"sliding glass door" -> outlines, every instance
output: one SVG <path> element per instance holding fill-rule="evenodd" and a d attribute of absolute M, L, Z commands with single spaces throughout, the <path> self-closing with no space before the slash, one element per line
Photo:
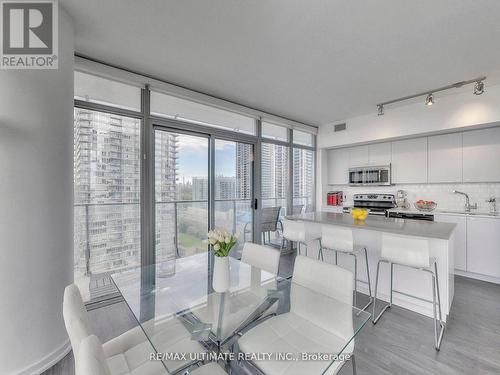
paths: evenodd
<path fill-rule="evenodd" d="M 240 240 L 232 251 L 234 256 L 239 257 L 244 241 L 253 241 L 253 211 L 252 207 L 253 189 L 253 145 L 239 142 L 215 139 L 215 168 L 214 173 L 215 177 L 214 192 L 215 228 L 222 229 L 234 234 L 239 234 Z"/>
<path fill-rule="evenodd" d="M 207 251 L 207 245 L 204 241 L 209 225 L 208 197 L 209 191 L 209 137 L 156 129 L 154 133 L 155 162 L 155 248 L 156 262 L 188 256 Z"/>
<path fill-rule="evenodd" d="M 206 234 L 211 227 L 228 231 L 233 234 L 239 234 L 241 239 L 233 251 L 233 255 L 238 256 L 244 242 L 253 240 L 253 211 L 252 207 L 253 189 L 253 145 L 229 140 L 217 139 L 213 136 L 161 128 L 157 127 L 154 132 L 155 159 L 154 163 L 155 189 L 154 199 L 155 211 L 155 257 L 157 262 L 188 256 L 207 251 Z M 213 166 L 210 162 L 213 155 Z"/>

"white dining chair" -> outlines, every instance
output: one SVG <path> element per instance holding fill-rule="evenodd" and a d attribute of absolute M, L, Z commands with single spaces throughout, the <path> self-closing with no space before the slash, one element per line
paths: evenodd
<path fill-rule="evenodd" d="M 354 258 L 354 306 L 357 306 L 357 293 L 358 271 L 358 256 L 364 256 L 365 265 L 366 265 L 367 280 L 369 295 L 369 301 L 364 307 L 360 307 L 361 310 L 366 310 L 373 302 L 367 252 L 367 248 L 364 246 L 356 246 L 354 242 L 352 229 L 345 228 L 328 225 L 324 225 L 322 228 L 321 242 L 323 251 L 330 250 L 334 252 L 336 266 L 338 263 L 338 253 L 345 254 Z"/>
<path fill-rule="evenodd" d="M 290 308 L 289 312 L 270 318 L 246 332 L 238 341 L 238 350 L 244 353 L 275 353 L 279 352 L 302 353 L 325 353 L 340 352 L 345 345 L 346 341 L 353 337 L 353 320 L 352 297 L 354 280 L 351 272 L 337 266 L 303 256 L 296 256 L 290 292 Z M 301 374 L 322 373 L 329 366 L 329 361 L 301 361 L 259 360 L 250 364 L 260 372 L 268 375 L 289 374 Z M 352 339 L 344 350 L 343 354 L 350 354 L 355 375 L 354 339 Z M 342 361 L 336 361 L 327 369 L 326 374 L 337 374 L 346 362 Z"/>
<path fill-rule="evenodd" d="M 277 277 L 278 276 L 279 264 L 281 255 L 280 251 L 272 247 L 251 243 L 245 243 L 243 248 L 241 261 L 250 265 L 255 268 L 265 271 Z M 278 307 L 278 303 L 274 303 L 258 318 L 263 319 L 276 313 Z M 275 281 L 271 283 L 275 288 L 276 284 Z M 272 288 L 270 284 L 268 288 Z"/>
<path fill-rule="evenodd" d="M 99 339 L 94 335 L 90 335 L 83 339 L 79 346 L 78 358 L 75 362 L 75 369 L 76 375 L 112 375 L 116 374 L 125 375 L 165 375 L 170 373 L 165 368 L 160 361 L 149 361 L 139 369 L 129 371 L 126 369 L 121 369 L 120 372 L 113 372 L 110 368 L 109 364 L 106 358 L 103 346 Z M 213 362 L 200 366 L 196 365 L 186 370 L 186 373 L 197 375 L 224 375 L 228 374 L 217 364 Z M 150 353 L 154 349 L 150 346 Z"/>
<path fill-rule="evenodd" d="M 278 275 L 279 264 L 281 252 L 271 247 L 248 242 L 246 242 L 243 247 L 241 261 L 248 264 L 261 269 L 274 275 Z"/>
<path fill-rule="evenodd" d="M 227 337 L 231 339 L 235 334 L 239 334 L 256 321 L 264 319 L 270 316 L 275 315 L 278 307 L 277 301 L 269 301 L 269 306 L 259 315 L 255 315 L 252 320 L 246 319 L 252 316 L 257 307 L 262 307 L 262 303 L 267 296 L 267 289 L 276 289 L 276 280 L 265 280 L 265 288 L 261 288 L 261 270 L 277 277 L 281 252 L 274 248 L 253 243 L 246 242 L 243 247 L 241 261 L 246 264 L 252 266 L 250 273 L 250 283 L 246 289 L 230 295 L 229 299 L 226 298 L 223 304 L 221 300 L 222 296 L 216 293 L 209 296 L 205 305 L 199 307 L 192 312 L 201 322 L 211 324 L 213 328 L 218 330 L 221 336 Z M 224 319 L 218 318 L 222 311 Z M 257 287 L 253 288 L 254 281 Z M 238 309 L 233 307 L 238 305 Z"/>
<path fill-rule="evenodd" d="M 441 343 L 445 329 L 445 324 L 442 320 L 441 306 L 438 275 L 437 259 L 430 256 L 429 241 L 426 239 L 383 234 L 382 239 L 381 257 L 377 265 L 377 269 L 374 296 L 372 318 L 373 324 L 376 324 L 384 312 L 392 306 L 393 296 L 393 275 L 394 265 L 407 267 L 423 271 L 431 274 L 432 283 L 434 331 L 434 345 L 436 350 L 440 350 Z M 390 299 L 378 315 L 375 315 L 379 273 L 381 263 L 388 263 L 390 266 Z M 436 310 L 436 303 L 438 312 Z"/>
<path fill-rule="evenodd" d="M 149 368 L 149 356 L 151 352 L 151 345 L 143 330 L 147 331 L 150 338 L 155 344 L 155 349 L 161 352 L 173 352 L 202 353 L 206 351 L 200 343 L 191 339 L 191 334 L 179 319 L 172 317 L 168 317 L 161 321 L 149 321 L 126 332 L 104 343 L 103 348 L 104 354 L 112 375 L 130 372 L 138 373 Z M 88 315 L 77 286 L 72 284 L 67 286 L 64 292 L 63 307 L 63 316 L 65 324 L 75 357 L 75 361 L 79 361 L 80 346 L 82 341 L 91 334 Z M 166 366 L 173 371 L 181 369 L 184 365 L 188 365 L 188 361 L 168 361 Z"/>
<path fill-rule="evenodd" d="M 305 245 L 305 254 L 307 257 L 308 249 L 308 244 L 313 241 L 319 241 L 319 246 L 318 259 L 323 259 L 322 249 L 321 242 L 321 236 L 311 232 L 312 231 L 307 230 L 305 223 L 301 221 L 284 219 L 282 222 L 283 228 L 283 232 L 281 246 L 280 250 L 282 251 L 284 247 L 284 241 L 286 240 L 290 242 L 297 242 L 297 247 L 298 255 L 302 255 L 301 252 L 301 245 Z"/>

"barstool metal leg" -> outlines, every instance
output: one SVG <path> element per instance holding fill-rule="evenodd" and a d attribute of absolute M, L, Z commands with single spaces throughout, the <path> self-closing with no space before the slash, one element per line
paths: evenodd
<path fill-rule="evenodd" d="M 372 318 L 372 324 L 376 324 L 382 315 L 387 309 L 391 307 L 392 303 L 392 272 L 393 268 L 391 262 L 391 284 L 390 299 L 390 303 L 386 305 L 378 315 L 378 316 L 375 315 L 376 309 L 376 301 L 378 286 L 378 282 L 380 267 L 380 263 L 382 262 L 387 263 L 387 262 L 383 260 L 379 260 L 377 264 L 377 270 L 375 284 L 375 288 L 373 301 Z"/>
<path fill-rule="evenodd" d="M 369 293 L 369 300 L 367 304 L 362 308 L 359 310 L 364 311 L 373 303 L 372 291 L 371 288 L 371 283 L 369 271 L 368 261 L 367 256 L 367 251 L 365 247 L 364 249 L 367 274 Z M 356 263 L 355 264 L 355 276 L 357 279 L 357 274 Z M 358 255 L 354 254 L 353 254 L 356 260 Z M 356 303 L 354 307 L 357 307 Z M 358 316 L 359 314 L 361 312 L 358 312 Z"/>
<path fill-rule="evenodd" d="M 322 244 L 321 239 L 318 239 L 319 245 L 318 260 L 321 259 L 321 261 L 324 261 L 323 255 Z"/>
<path fill-rule="evenodd" d="M 355 355 L 353 354 L 352 353 L 350 359 L 352 363 L 352 367 L 353 375 L 356 375 L 357 373 L 356 368 Z"/>
<path fill-rule="evenodd" d="M 373 299 L 372 298 L 372 294 L 371 283 L 369 267 L 367 253 L 367 248 L 365 247 L 364 249 L 366 266 L 367 276 L 369 292 L 369 296 L 370 302 L 371 303 Z"/>
<path fill-rule="evenodd" d="M 394 263 L 391 262 L 390 264 L 391 268 L 390 273 L 390 304 L 392 307 L 393 297 L 393 275 Z"/>
<path fill-rule="evenodd" d="M 436 307 L 434 303 L 434 315 L 435 337 L 435 346 L 436 350 L 440 350 L 442 340 L 445 329 L 445 325 L 442 320 L 442 315 L 440 299 L 439 283 L 438 278 L 437 262 L 434 262 L 434 273 L 433 282 L 435 279 L 435 288 L 433 288 L 433 295 L 437 294 L 437 299 L 439 316 L 439 320 L 440 321 L 436 322 Z M 438 322 L 440 327 L 439 334 L 438 333 L 438 326 L 437 328 Z"/>
<path fill-rule="evenodd" d="M 354 301 L 354 306 L 357 307 L 357 256 L 354 254 L 353 253 L 354 259 L 354 298 L 353 303 Z"/>
<path fill-rule="evenodd" d="M 338 252 L 335 250 L 334 249 L 335 253 L 335 265 L 338 265 Z"/>

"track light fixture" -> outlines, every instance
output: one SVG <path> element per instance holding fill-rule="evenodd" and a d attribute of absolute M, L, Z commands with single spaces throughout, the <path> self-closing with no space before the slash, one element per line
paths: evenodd
<path fill-rule="evenodd" d="M 434 100 L 433 93 L 429 93 L 426 98 L 425 101 L 425 105 L 430 106 L 434 104 Z"/>
<path fill-rule="evenodd" d="M 465 85 L 470 84 L 474 84 L 474 95 L 480 95 L 484 93 L 484 80 L 487 78 L 484 76 L 470 80 L 458 82 L 450 85 L 419 93 L 392 100 L 377 104 L 378 115 L 384 115 L 384 106 L 395 103 L 426 95 L 425 104 L 430 106 L 434 104 L 434 93 L 454 88 L 459 88 Z"/>
<path fill-rule="evenodd" d="M 484 92 L 484 82 L 481 80 L 477 80 L 474 86 L 474 94 L 477 95 L 482 95 Z"/>

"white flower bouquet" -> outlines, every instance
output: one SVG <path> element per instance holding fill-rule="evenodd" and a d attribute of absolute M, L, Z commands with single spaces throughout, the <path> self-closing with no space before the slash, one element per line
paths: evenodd
<path fill-rule="evenodd" d="M 215 229 L 208 232 L 208 242 L 212 247 L 214 251 L 214 255 L 218 257 L 227 257 L 232 247 L 236 244 L 238 239 L 238 235 L 230 235 L 227 231 L 223 231 Z"/>

